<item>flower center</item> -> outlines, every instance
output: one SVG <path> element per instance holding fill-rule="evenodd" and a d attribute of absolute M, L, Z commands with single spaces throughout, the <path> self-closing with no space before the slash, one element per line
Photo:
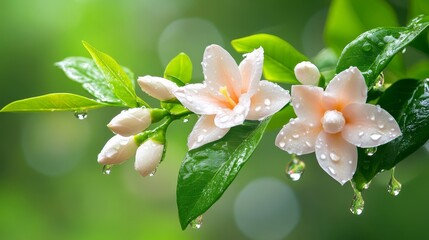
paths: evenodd
<path fill-rule="evenodd" d="M 219 88 L 219 92 L 224 96 L 227 102 L 230 106 L 232 108 L 234 108 L 237 104 L 231 97 L 226 86 Z"/>
<path fill-rule="evenodd" d="M 325 132 L 333 134 L 342 131 L 343 128 L 345 124 L 345 120 L 342 113 L 336 110 L 329 110 L 331 111 L 326 111 L 322 119 L 321 120 L 322 125 Z"/>

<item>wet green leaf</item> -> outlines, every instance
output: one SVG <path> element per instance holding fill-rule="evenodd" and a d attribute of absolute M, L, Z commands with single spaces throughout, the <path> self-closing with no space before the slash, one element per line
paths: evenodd
<path fill-rule="evenodd" d="M 368 87 L 373 87 L 378 76 L 398 52 L 400 52 L 426 29 L 429 25 L 429 17 L 420 17 L 413 20 L 408 27 L 377 28 L 364 33 L 347 45 L 341 55 L 335 71 L 338 73 L 352 66 L 357 66 L 364 76 Z"/>
<path fill-rule="evenodd" d="M 308 60 L 309 59 L 299 52 L 287 42 L 276 36 L 265 34 L 258 34 L 234 40 L 231 43 L 235 50 L 240 53 L 248 53 L 262 46 L 264 50 L 264 65 L 263 70 L 265 79 L 277 82 L 296 84 L 301 84 L 295 77 L 294 72 L 294 67 L 300 62 Z"/>
<path fill-rule="evenodd" d="M 169 62 L 165 70 L 164 74 L 164 78 L 168 79 L 171 81 L 175 82 L 177 85 L 182 86 L 186 83 L 190 83 L 192 76 L 192 63 L 189 57 L 189 56 L 184 53 L 180 53 Z"/>
<path fill-rule="evenodd" d="M 50 94 L 15 101 L 9 104 L 0 110 L 0 112 L 18 112 L 41 111 L 85 111 L 91 109 L 103 107 L 108 106 L 115 106 L 108 104 L 99 102 L 82 96 L 68 93 L 54 93 Z"/>
<path fill-rule="evenodd" d="M 429 138 L 429 79 L 420 81 L 411 79 L 405 79 L 397 82 L 387 89 L 378 102 L 380 106 L 389 112 L 397 120 L 402 132 L 401 136 L 386 144 L 378 147 L 376 153 L 372 156 L 368 156 L 363 149 L 359 149 L 359 154 L 358 167 L 354 176 L 354 180 L 358 189 L 362 189 L 364 185 L 372 180 L 376 174 L 384 170 L 390 169 L 424 144 Z"/>
<path fill-rule="evenodd" d="M 235 178 L 243 166 L 247 161 L 257 146 L 261 138 L 270 119 L 267 119 L 261 122 L 255 121 L 247 122 L 243 125 L 232 128 L 225 137 L 215 142 L 210 143 L 196 149 L 189 151 L 182 164 L 179 173 L 177 188 L 177 201 L 181 226 L 184 230 L 191 221 L 201 215 L 217 201 Z"/>

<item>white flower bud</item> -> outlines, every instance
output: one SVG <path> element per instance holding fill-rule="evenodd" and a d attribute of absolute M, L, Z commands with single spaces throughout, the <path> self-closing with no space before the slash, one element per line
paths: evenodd
<path fill-rule="evenodd" d="M 162 158 L 164 149 L 164 145 L 155 141 L 148 139 L 143 144 L 139 146 L 136 153 L 135 164 L 135 170 L 139 172 L 142 176 L 146 176 L 155 171 Z"/>
<path fill-rule="evenodd" d="M 107 126 L 115 133 L 124 136 L 131 136 L 141 132 L 147 128 L 152 122 L 151 115 L 151 110 L 144 108 L 132 108 L 122 112 L 113 118 Z"/>
<path fill-rule="evenodd" d="M 296 77 L 302 84 L 307 85 L 317 85 L 318 82 L 320 77 L 320 73 L 318 69 L 315 65 L 310 62 L 306 61 L 303 61 L 295 66 L 294 71 Z"/>
<path fill-rule="evenodd" d="M 175 97 L 172 93 L 172 92 L 179 87 L 174 83 L 166 79 L 159 77 L 147 76 L 143 76 L 145 77 L 139 77 L 138 79 L 138 83 L 142 90 L 148 94 L 149 95 L 159 100 L 164 101 L 169 100 L 175 98 Z"/>
<path fill-rule="evenodd" d="M 134 137 L 124 137 L 119 135 L 115 135 L 110 139 L 108 141 L 98 155 L 98 162 L 105 165 L 108 164 L 118 164 L 123 162 L 128 159 L 136 152 L 137 146 L 136 142 L 134 141 Z"/>

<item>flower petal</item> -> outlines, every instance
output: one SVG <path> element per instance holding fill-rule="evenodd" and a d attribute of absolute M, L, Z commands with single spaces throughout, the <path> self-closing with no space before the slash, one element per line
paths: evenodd
<path fill-rule="evenodd" d="M 233 100 L 237 101 L 241 93 L 241 76 L 237 64 L 230 54 L 225 50 L 221 47 L 217 45 L 210 45 L 205 49 L 202 65 L 205 78 L 205 82 L 209 88 L 213 89 L 217 92 L 222 88 L 226 87 Z"/>
<path fill-rule="evenodd" d="M 259 88 L 256 93 L 252 96 L 250 109 L 246 119 L 251 120 L 261 120 L 266 117 L 270 116 L 277 112 L 281 109 L 290 101 L 290 97 L 289 92 L 278 85 L 274 83 L 265 80 L 259 82 Z"/>
<path fill-rule="evenodd" d="M 368 90 L 366 85 L 365 80 L 358 68 L 354 67 L 350 67 L 349 69 L 343 71 L 336 76 L 329 83 L 325 91 L 329 95 L 334 96 L 337 100 L 337 110 L 342 110 L 346 106 L 351 103 L 365 103 L 367 98 L 367 92 Z"/>
<path fill-rule="evenodd" d="M 343 114 L 346 120 L 346 124 L 342 132 L 343 138 L 349 142 L 359 147 L 375 147 L 386 143 L 401 135 L 401 131 L 395 119 L 385 110 L 378 106 L 367 104 L 354 103 L 344 107 Z"/>
<path fill-rule="evenodd" d="M 342 138 L 341 134 L 329 134 L 322 131 L 317 138 L 316 143 L 316 156 L 319 164 L 325 172 L 329 173 L 328 174 L 342 185 L 343 185 L 352 178 L 356 170 L 357 166 L 357 148 L 353 145 L 349 143 Z"/>
<path fill-rule="evenodd" d="M 292 104 L 295 112 L 297 116 L 301 119 L 305 119 L 310 122 L 314 124 L 318 124 L 323 116 L 325 111 L 322 103 L 323 89 L 319 87 L 307 85 L 293 85 L 292 88 Z"/>
<path fill-rule="evenodd" d="M 188 138 L 188 146 L 189 150 L 195 149 L 208 143 L 221 139 L 229 130 L 229 128 L 219 128 L 215 126 L 214 121 L 214 115 L 204 115 L 199 118 Z"/>
<path fill-rule="evenodd" d="M 300 155 L 314 152 L 316 139 L 318 135 L 321 130 L 320 124 L 310 126 L 305 120 L 299 119 L 291 119 L 289 123 L 284 126 L 277 136 L 275 142 L 276 146 L 285 151 L 291 154 L 296 154 Z"/>
<path fill-rule="evenodd" d="M 218 100 L 211 95 L 210 91 L 205 84 L 198 83 L 200 84 L 190 84 L 179 88 L 173 92 L 177 99 L 187 108 L 191 111 L 197 114 L 217 114 L 222 108 L 226 107 L 224 103 Z"/>
<path fill-rule="evenodd" d="M 217 114 L 214 120 L 216 126 L 222 128 L 229 128 L 234 126 L 241 125 L 245 120 L 248 114 L 250 106 L 250 98 L 249 94 L 244 94 L 242 95 L 241 95 L 238 103 L 232 110 L 228 108 L 224 108 L 221 112 Z"/>
<path fill-rule="evenodd" d="M 261 78 L 262 74 L 262 70 L 264 58 L 264 52 L 262 47 L 256 49 L 246 55 L 244 60 L 240 63 L 239 68 L 241 74 L 242 84 L 241 89 L 241 93 L 248 93 L 252 95 L 257 91 L 259 82 Z"/>

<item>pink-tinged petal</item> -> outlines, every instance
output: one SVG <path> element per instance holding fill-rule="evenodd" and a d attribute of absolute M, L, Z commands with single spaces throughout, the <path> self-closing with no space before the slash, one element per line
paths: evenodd
<path fill-rule="evenodd" d="M 321 125 L 309 125 L 305 120 L 299 119 L 291 119 L 289 123 L 284 126 L 277 136 L 275 142 L 276 146 L 285 151 L 291 154 L 295 154 L 300 155 L 314 152 L 316 139 L 321 129 Z"/>
<path fill-rule="evenodd" d="M 318 69 L 315 65 L 310 62 L 306 61 L 304 61 L 297 64 L 294 69 L 294 73 L 296 77 L 302 84 L 307 85 L 316 85 L 319 81 L 320 77 L 320 73 Z"/>
<path fill-rule="evenodd" d="M 219 128 L 215 126 L 214 121 L 214 115 L 204 115 L 199 118 L 188 138 L 188 146 L 189 150 L 195 149 L 208 143 L 221 139 L 229 130 L 229 128 Z"/>
<path fill-rule="evenodd" d="M 209 88 L 211 88 L 217 91 L 222 88 L 226 87 L 231 97 L 234 101 L 238 101 L 241 93 L 241 76 L 237 64 L 230 54 L 225 50 L 221 47 L 217 45 L 210 45 L 205 49 L 202 65 L 205 78 L 205 82 Z"/>
<path fill-rule="evenodd" d="M 268 81 L 259 81 L 259 88 L 256 93 L 252 96 L 251 101 L 250 109 L 246 119 L 251 120 L 261 120 L 267 117 L 272 115 L 277 112 L 281 109 L 289 102 L 291 98 L 288 91 L 276 84 Z"/>
<path fill-rule="evenodd" d="M 211 95 L 210 91 L 205 84 L 190 84 L 179 88 L 173 92 L 176 98 L 187 108 L 191 111 L 197 114 L 217 114 L 221 109 L 226 107 L 226 105 Z"/>
<path fill-rule="evenodd" d="M 313 124 L 320 123 L 320 120 L 323 116 L 325 111 L 323 105 L 322 106 L 323 89 L 319 87 L 307 85 L 293 85 L 292 88 L 292 104 L 295 112 L 297 116 L 301 119 L 305 119 Z"/>
<path fill-rule="evenodd" d="M 323 170 L 342 185 L 343 185 L 352 178 L 356 170 L 357 166 L 357 159 L 358 155 L 356 146 L 349 143 L 343 139 L 340 133 L 336 134 L 329 134 L 322 131 L 317 138 L 316 143 L 316 157 L 320 166 L 321 166 Z"/>
<path fill-rule="evenodd" d="M 217 114 L 214 120 L 216 126 L 222 128 L 228 128 L 239 125 L 243 124 L 249 111 L 250 105 L 250 97 L 248 94 L 244 94 L 240 96 L 239 102 L 232 110 L 228 108 L 224 108 L 221 112 Z"/>
<path fill-rule="evenodd" d="M 365 103 L 367 98 L 367 88 L 364 77 L 361 73 L 358 68 L 354 67 L 350 67 L 349 69 L 343 71 L 336 76 L 329 83 L 325 91 L 329 95 L 335 97 L 337 100 L 337 110 L 341 110 L 349 104 L 354 103 Z"/>
<path fill-rule="evenodd" d="M 368 147 L 375 147 L 386 143 L 401 135 L 401 131 L 395 119 L 386 111 L 379 106 L 367 104 L 361 104 L 355 103 L 344 107 L 343 114 L 346 120 L 346 124 L 342 132 L 343 138 L 349 142 L 359 147 L 367 148 Z"/>
<path fill-rule="evenodd" d="M 264 57 L 264 52 L 262 47 L 256 49 L 246 55 L 244 60 L 240 63 L 239 68 L 241 74 L 242 84 L 241 89 L 241 93 L 248 93 L 252 95 L 257 91 L 262 74 L 262 70 Z"/>

